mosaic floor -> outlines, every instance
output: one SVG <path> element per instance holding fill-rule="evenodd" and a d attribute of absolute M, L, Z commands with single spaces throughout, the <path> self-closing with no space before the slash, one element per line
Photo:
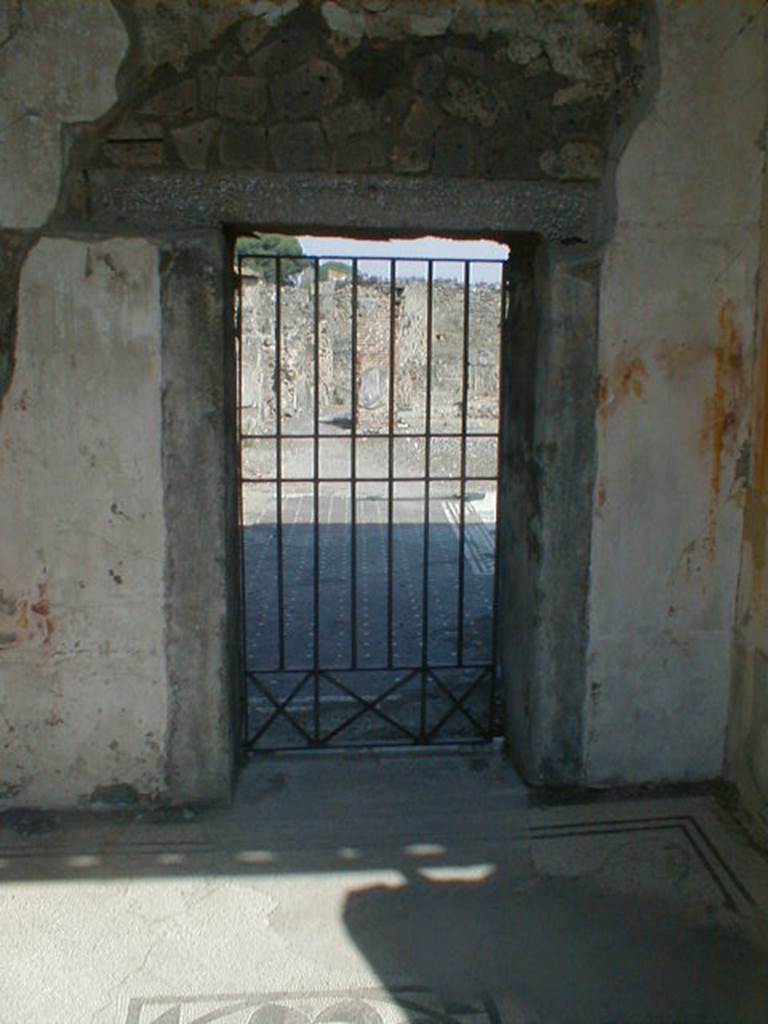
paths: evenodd
<path fill-rule="evenodd" d="M 560 1024 L 764 1024 L 768 1017 L 768 863 L 711 796 L 543 805 L 536 802 L 497 752 L 466 754 L 300 755 L 259 760 L 243 775 L 234 804 L 229 809 L 107 812 L 95 817 L 16 812 L 0 816 L 1 1021 L 16 1024 L 205 1024 Z"/>

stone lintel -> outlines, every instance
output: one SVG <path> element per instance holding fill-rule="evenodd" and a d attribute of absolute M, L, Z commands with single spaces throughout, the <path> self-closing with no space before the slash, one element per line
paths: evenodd
<path fill-rule="evenodd" d="M 232 225 L 268 228 L 340 230 L 409 234 L 446 232 L 476 236 L 501 236 L 520 233 L 536 234 L 551 240 L 592 241 L 599 192 L 594 185 L 511 181 L 490 182 L 471 179 L 376 176 L 335 176 L 238 171 L 209 173 L 100 169 L 90 171 L 92 225 L 137 227 L 162 224 L 181 228 Z"/>

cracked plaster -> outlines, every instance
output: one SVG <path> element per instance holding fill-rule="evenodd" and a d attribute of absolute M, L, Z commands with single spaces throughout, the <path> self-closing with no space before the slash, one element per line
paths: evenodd
<path fill-rule="evenodd" d="M 25 0 L 24 5 L 6 7 L 0 30 L 7 37 L 0 54 L 0 225 L 20 229 L 38 229 L 51 214 L 57 200 L 64 157 L 61 135 L 61 124 L 93 120 L 105 113 L 116 100 L 115 75 L 127 51 L 128 37 L 115 10 L 107 3 L 90 4 L 87 19 L 83 17 L 82 5 L 72 0 Z"/>

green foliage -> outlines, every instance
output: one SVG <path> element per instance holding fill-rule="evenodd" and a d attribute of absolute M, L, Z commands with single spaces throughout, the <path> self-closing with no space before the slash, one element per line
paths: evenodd
<path fill-rule="evenodd" d="M 319 276 L 321 281 L 326 281 L 333 277 L 351 277 L 352 271 L 351 264 L 335 260 L 329 260 L 322 263 L 320 267 Z"/>
<path fill-rule="evenodd" d="M 289 281 L 301 272 L 308 264 L 301 259 L 303 251 L 297 238 L 279 234 L 264 234 L 257 233 L 247 236 L 242 236 L 237 239 L 235 251 L 237 257 L 247 257 L 243 263 L 243 270 L 248 273 L 257 274 L 267 281 L 275 282 L 277 260 L 269 258 L 258 258 L 265 256 L 277 256 L 284 257 L 281 261 L 281 278 L 284 282 Z"/>

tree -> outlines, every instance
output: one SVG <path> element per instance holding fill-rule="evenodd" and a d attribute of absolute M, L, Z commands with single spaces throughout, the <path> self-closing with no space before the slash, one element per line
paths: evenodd
<path fill-rule="evenodd" d="M 327 281 L 332 278 L 351 277 L 352 273 L 351 264 L 336 260 L 328 260 L 321 264 L 319 272 L 319 277 L 321 281 Z"/>
<path fill-rule="evenodd" d="M 248 236 L 242 236 L 237 239 L 235 250 L 236 256 L 248 258 L 243 262 L 243 271 L 258 274 L 262 279 L 272 283 L 276 281 L 276 270 L 277 260 L 271 257 L 283 257 L 280 262 L 281 268 L 281 280 L 285 282 L 293 278 L 301 272 L 305 265 L 302 259 L 303 253 L 300 243 L 296 237 L 279 234 L 254 233 Z"/>

